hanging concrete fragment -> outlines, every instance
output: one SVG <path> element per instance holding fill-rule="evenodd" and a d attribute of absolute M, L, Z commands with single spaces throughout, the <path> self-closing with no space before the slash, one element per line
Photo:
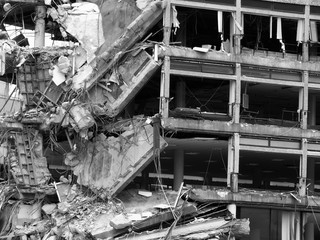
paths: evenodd
<path fill-rule="evenodd" d="M 126 131 L 117 137 L 110 137 L 108 138 L 103 134 L 98 135 L 93 142 L 89 142 L 86 146 L 86 148 L 82 148 L 78 154 L 79 164 L 73 168 L 74 174 L 78 177 L 77 180 L 79 184 L 87 186 L 93 190 L 101 192 L 103 197 L 111 197 L 120 192 L 140 171 L 152 161 L 154 148 L 153 147 L 153 126 L 140 122 L 131 126 L 131 129 Z M 164 149 L 167 145 L 163 138 L 160 137 L 160 150 Z"/>
<path fill-rule="evenodd" d="M 161 66 L 161 62 L 156 62 L 146 51 L 142 50 L 136 55 L 132 54 L 128 55 L 125 61 L 119 65 L 119 67 L 113 71 L 111 75 L 105 79 L 103 79 L 99 82 L 97 87 L 91 89 L 90 94 L 92 99 L 102 99 L 105 104 L 106 114 L 111 117 L 118 115 L 124 108 L 134 97 L 148 81 L 153 75 L 156 71 Z M 97 88 L 102 88 L 100 91 Z"/>

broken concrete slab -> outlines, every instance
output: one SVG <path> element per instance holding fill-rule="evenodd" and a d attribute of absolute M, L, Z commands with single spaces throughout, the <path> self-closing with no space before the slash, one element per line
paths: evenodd
<path fill-rule="evenodd" d="M 52 214 L 57 207 L 57 204 L 53 204 L 55 203 L 51 204 L 45 204 L 42 206 L 42 210 L 45 214 L 50 215 Z"/>
<path fill-rule="evenodd" d="M 106 138 L 106 136 L 102 134 L 96 137 L 93 142 L 88 142 L 87 147 L 78 153 L 78 158 L 81 163 L 73 168 L 74 174 L 78 177 L 77 182 L 81 185 L 87 186 L 93 190 L 103 192 L 102 197 L 112 197 L 118 193 L 146 166 L 153 160 L 153 127 L 144 123 L 144 121 L 134 122 L 132 135 L 126 136 L 126 131 L 117 138 L 113 137 Z M 161 136 L 160 138 L 160 150 L 162 150 L 168 145 Z"/>
<path fill-rule="evenodd" d="M 22 226 L 26 224 L 32 223 L 40 220 L 41 218 L 41 204 L 40 202 L 29 205 L 25 204 L 22 203 L 18 205 L 17 211 L 14 217 L 12 224 L 15 226 Z"/>
<path fill-rule="evenodd" d="M 104 79 L 97 85 L 106 89 L 107 87 L 112 91 L 105 90 L 102 92 L 105 104 L 106 114 L 111 117 L 118 115 L 124 108 L 134 97 L 148 81 L 153 75 L 161 66 L 161 62 L 156 62 L 147 52 L 142 50 L 136 55 L 128 55 L 126 60 L 118 66 L 116 71 L 119 76 L 116 75 L 117 81 L 109 81 L 112 75 L 108 78 Z M 96 94 L 96 88 L 92 88 L 90 92 L 91 98 L 94 98 Z"/>
<path fill-rule="evenodd" d="M 171 236 L 176 238 L 183 239 L 190 239 L 189 235 L 193 236 L 197 233 L 203 233 L 212 232 L 209 236 L 213 238 L 219 234 L 224 233 L 229 233 L 230 230 L 233 235 L 247 235 L 250 233 L 250 229 L 249 224 L 250 224 L 249 219 L 235 219 L 227 222 L 224 218 L 215 218 L 213 219 L 204 219 L 187 224 L 175 227 L 172 231 Z M 168 228 L 165 229 L 157 230 L 150 232 L 143 232 L 139 234 L 135 233 L 131 233 L 122 237 L 117 239 L 126 239 L 145 240 L 160 239 L 166 237 L 168 232 Z M 239 234 L 237 230 L 239 224 L 244 226 Z M 236 225 L 235 229 L 231 228 Z"/>
<path fill-rule="evenodd" d="M 114 217 L 114 218 L 110 220 L 110 226 L 111 226 L 115 229 L 122 229 L 131 225 L 132 224 L 132 220 L 123 214 L 120 214 Z"/>

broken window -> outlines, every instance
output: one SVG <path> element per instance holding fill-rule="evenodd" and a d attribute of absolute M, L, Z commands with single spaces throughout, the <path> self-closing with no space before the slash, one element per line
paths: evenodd
<path fill-rule="evenodd" d="M 261 152 L 245 151 L 244 150 L 240 152 L 239 175 L 239 186 L 243 187 L 261 189 L 271 189 L 286 190 L 295 190 L 298 182 L 299 174 L 299 165 L 300 159 L 298 155 L 286 154 L 269 153 L 265 152 L 262 154 Z M 278 144 L 278 146 L 283 146 L 286 144 L 293 148 L 299 148 L 299 142 L 288 143 L 279 141 L 275 141 L 274 144 Z"/>
<path fill-rule="evenodd" d="M 296 20 L 270 16 L 270 17 L 247 14 L 244 14 L 244 34 L 241 43 L 243 48 L 247 48 L 251 49 L 272 52 L 276 52 L 289 53 L 298 55 L 302 55 L 302 48 L 303 36 L 304 28 L 302 20 Z M 267 52 L 264 53 L 267 55 Z"/>
<path fill-rule="evenodd" d="M 171 34 L 173 43 L 192 48 L 195 47 L 210 46 L 211 49 L 218 50 L 222 50 L 230 52 L 230 23 L 231 13 L 227 12 L 217 11 L 213 11 L 198 9 L 191 9 L 187 8 L 177 7 L 178 14 L 178 18 L 180 22 L 180 28 L 178 28 L 176 34 Z"/>
<path fill-rule="evenodd" d="M 171 76 L 171 93 L 172 99 L 170 103 L 170 115 L 175 117 L 182 118 L 204 119 L 221 120 L 228 120 L 231 118 L 228 114 L 229 90 L 230 81 L 224 80 L 216 80 L 193 77 Z"/>
<path fill-rule="evenodd" d="M 301 109 L 299 109 L 299 88 L 296 87 L 279 85 L 265 84 L 261 82 L 251 82 L 242 81 L 242 90 L 241 117 L 244 121 L 259 124 L 269 124 L 295 127 L 299 127 Z M 269 78 L 272 79 L 296 81 L 301 81 L 301 74 L 298 72 L 285 72 L 275 71 L 271 69 L 266 69 L 262 68 L 258 70 L 252 67 L 243 67 L 242 70 L 243 77 Z"/>

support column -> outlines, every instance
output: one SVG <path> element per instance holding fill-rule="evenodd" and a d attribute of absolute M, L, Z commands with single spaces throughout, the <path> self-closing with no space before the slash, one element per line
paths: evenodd
<path fill-rule="evenodd" d="M 170 60 L 169 56 L 165 56 L 161 72 L 160 94 L 160 109 L 159 111 L 163 118 L 168 118 L 169 116 L 169 111 L 170 91 Z"/>
<path fill-rule="evenodd" d="M 304 38 L 303 45 L 302 60 L 305 62 L 309 60 L 309 47 L 308 42 L 309 44 L 310 26 L 310 1 L 305 1 L 307 2 L 305 6 L 304 23 Z"/>
<path fill-rule="evenodd" d="M 230 136 L 228 140 L 228 158 L 227 175 L 227 187 L 230 188 L 231 188 L 231 175 L 233 171 L 234 167 L 233 168 L 234 160 L 234 155 L 233 140 L 233 136 Z"/>
<path fill-rule="evenodd" d="M 161 73 L 160 94 L 160 113 L 164 118 L 168 118 L 169 114 L 170 82 L 170 60 L 169 56 L 165 56 L 163 64 Z M 171 27 L 172 26 L 171 21 L 171 1 L 169 0 L 164 0 L 164 4 L 163 2 L 165 8 L 163 16 L 164 22 L 164 33 L 163 31 L 164 36 L 163 41 L 165 45 L 169 45 L 170 43 Z"/>
<path fill-rule="evenodd" d="M 164 4 L 165 8 L 164 13 L 164 37 L 163 41 L 165 45 L 169 45 L 170 41 L 171 30 L 172 26 L 171 19 L 171 1 L 169 0 L 164 0 Z"/>
<path fill-rule="evenodd" d="M 304 213 L 304 240 L 314 240 L 314 225 L 315 225 L 313 220 L 314 218 L 312 217 L 314 216 L 309 213 Z"/>
<path fill-rule="evenodd" d="M 234 105 L 235 103 L 235 99 L 236 85 L 236 81 L 230 80 L 229 83 L 230 81 L 229 92 L 229 108 L 228 113 L 230 117 L 233 117 L 234 113 L 233 112 Z"/>
<path fill-rule="evenodd" d="M 234 123 L 239 123 L 240 121 L 240 113 L 241 95 L 241 66 L 238 62 L 236 65 L 236 77 L 235 96 L 235 101 L 233 111 L 233 119 Z"/>
<path fill-rule="evenodd" d="M 178 191 L 183 181 L 184 173 L 184 150 L 182 149 L 176 149 L 174 152 L 174 177 L 173 190 Z"/>
<path fill-rule="evenodd" d="M 308 113 L 308 87 L 309 75 L 308 71 L 303 71 L 303 80 L 304 84 L 303 91 L 303 104 L 301 120 L 302 122 L 302 127 L 303 129 L 307 129 Z"/>
<path fill-rule="evenodd" d="M 235 30 L 234 47 L 234 53 L 236 54 L 240 54 L 241 52 L 241 35 L 242 33 L 238 27 L 236 25 Z M 242 20 L 241 5 L 241 0 L 236 0 L 236 12 L 235 16 L 236 20 L 239 24 L 242 24 Z"/>
<path fill-rule="evenodd" d="M 176 83 L 176 93 L 175 97 L 176 107 L 185 107 L 186 93 L 186 86 L 185 81 L 181 80 L 178 80 Z"/>
<path fill-rule="evenodd" d="M 233 218 L 236 218 L 236 204 L 230 204 L 226 206 L 228 207 L 227 208 L 232 215 Z M 235 240 L 235 237 L 231 236 L 227 239 L 231 240 Z"/>
<path fill-rule="evenodd" d="M 308 187 L 308 190 L 313 191 L 314 191 L 315 177 L 315 159 L 311 158 L 309 158 L 307 162 L 307 185 L 310 184 Z"/>
<path fill-rule="evenodd" d="M 239 159 L 240 141 L 240 137 L 238 133 L 234 133 L 234 135 L 228 139 L 228 165 L 227 182 L 227 186 L 230 187 L 232 192 L 238 192 L 238 184 L 239 164 Z"/>
<path fill-rule="evenodd" d="M 37 6 L 35 10 L 36 10 L 36 19 L 35 30 L 35 34 L 34 47 L 40 47 L 40 48 L 45 46 L 45 23 L 46 11 L 46 7 L 44 6 Z"/>
<path fill-rule="evenodd" d="M 309 108 L 308 121 L 309 125 L 314 126 L 316 125 L 316 114 L 317 110 L 316 105 L 317 107 L 316 100 L 317 100 L 316 95 L 312 95 L 311 97 L 309 94 Z"/>
<path fill-rule="evenodd" d="M 307 139 L 305 138 L 303 138 L 301 144 L 302 154 L 300 157 L 300 161 L 299 184 L 299 195 L 301 196 L 305 196 L 306 194 L 306 188 L 307 170 Z"/>

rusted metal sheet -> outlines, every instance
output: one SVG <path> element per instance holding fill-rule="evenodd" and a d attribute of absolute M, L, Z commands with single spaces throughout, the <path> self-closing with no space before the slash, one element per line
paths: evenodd
<path fill-rule="evenodd" d="M 118 138 L 112 137 L 106 138 L 106 136 L 102 134 L 96 137 L 95 142 L 89 142 L 81 151 L 77 156 L 80 163 L 73 168 L 74 174 L 78 177 L 77 180 L 79 184 L 86 186 L 106 197 L 111 197 L 115 195 L 125 188 L 130 181 L 146 166 L 153 160 L 154 149 L 153 146 L 153 128 L 151 125 L 140 122 L 141 123 L 134 124 L 131 129 L 126 131 L 117 137 Z M 163 150 L 167 145 L 164 139 L 160 137 L 160 150 Z"/>

